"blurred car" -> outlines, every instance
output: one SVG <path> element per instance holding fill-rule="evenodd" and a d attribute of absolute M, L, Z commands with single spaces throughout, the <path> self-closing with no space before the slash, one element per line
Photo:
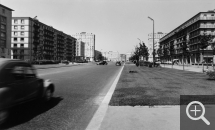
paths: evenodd
<path fill-rule="evenodd" d="M 64 64 L 68 65 L 69 63 L 69 61 L 65 60 L 61 60 L 61 63 Z"/>
<path fill-rule="evenodd" d="M 96 64 L 98 65 L 107 65 L 108 64 L 107 61 L 102 61 L 98 63 Z"/>
<path fill-rule="evenodd" d="M 115 65 L 117 66 L 121 66 L 121 62 L 119 61 L 117 61 Z"/>
<path fill-rule="evenodd" d="M 18 105 L 24 103 L 37 99 L 42 99 L 45 101 L 50 101 L 53 95 L 55 88 L 53 83 L 49 80 L 45 80 L 37 77 L 37 74 L 35 68 L 30 64 L 26 62 L 21 60 L 17 60 L 7 59 L 0 58 L 0 124 L 4 123 L 7 119 L 10 113 L 10 109 L 13 107 Z"/>

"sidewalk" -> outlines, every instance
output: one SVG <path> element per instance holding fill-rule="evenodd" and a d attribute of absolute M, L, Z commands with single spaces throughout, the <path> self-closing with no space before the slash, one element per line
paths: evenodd
<path fill-rule="evenodd" d="M 184 65 L 184 70 L 187 71 L 198 72 L 203 73 L 203 67 L 202 66 L 194 65 Z M 183 65 L 173 65 L 173 69 L 176 69 L 183 70 Z M 208 66 L 208 69 L 207 66 L 204 66 L 204 71 L 213 69 L 213 67 L 212 66 Z M 165 68 L 165 67 L 168 68 L 172 68 L 172 65 L 170 65 L 164 64 L 166 65 L 162 64 L 160 65 Z"/>
<path fill-rule="evenodd" d="M 32 65 L 37 69 L 43 69 L 54 68 L 67 67 L 71 67 L 72 66 L 83 65 L 79 63 L 72 63 L 74 64 L 71 63 L 67 65 L 65 64 L 55 64 L 41 65 Z"/>

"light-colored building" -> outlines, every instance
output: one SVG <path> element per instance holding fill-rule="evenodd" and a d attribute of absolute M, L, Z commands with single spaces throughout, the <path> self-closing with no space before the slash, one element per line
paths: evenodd
<path fill-rule="evenodd" d="M 149 33 L 151 34 L 148 34 L 148 44 L 146 46 L 148 47 L 149 53 L 148 61 L 153 61 L 153 53 L 152 55 L 153 51 L 153 33 Z M 154 48 L 156 53 L 157 51 L 159 47 L 159 41 L 162 37 L 166 35 L 168 33 L 157 32 L 159 33 L 154 33 Z M 155 61 L 158 57 L 158 56 L 157 53 L 155 56 Z"/>
<path fill-rule="evenodd" d="M 85 55 L 85 44 L 86 43 L 82 42 L 80 39 L 76 41 L 76 56 L 80 56 L 84 57 Z"/>
<path fill-rule="evenodd" d="M 127 53 L 126 54 L 126 61 L 128 62 L 130 58 L 132 55 L 133 54 L 129 52 Z"/>
<path fill-rule="evenodd" d="M 215 10 L 210 10 L 212 11 L 204 12 L 200 12 L 183 23 L 176 28 L 160 39 L 160 45 L 164 48 L 169 48 L 170 46 L 174 46 L 175 52 L 174 56 L 171 58 L 177 59 L 179 59 L 180 63 L 182 63 L 183 55 L 183 47 L 182 49 L 183 44 L 188 44 L 189 48 L 190 55 L 186 56 L 185 59 L 185 63 L 190 64 L 201 63 L 204 61 L 203 60 L 210 63 L 213 58 L 213 51 L 210 45 L 205 49 L 203 50 L 199 47 L 201 47 L 199 39 L 202 35 L 206 33 L 207 35 L 209 34 L 213 36 L 215 36 Z M 169 53 L 168 56 L 162 56 L 161 58 L 164 60 L 171 60 Z"/>
<path fill-rule="evenodd" d="M 113 62 L 118 61 L 120 60 L 120 56 L 119 52 L 109 51 L 107 52 L 102 52 L 102 54 L 105 58 L 106 60 L 111 61 L 115 61 Z"/>
<path fill-rule="evenodd" d="M 37 60 L 65 60 L 74 61 L 75 57 L 76 43 L 76 39 L 67 34 L 63 33 L 63 32 L 56 29 L 41 22 L 37 19 L 36 18 L 24 17 L 13 17 L 12 20 L 11 42 L 11 59 L 19 59 L 32 61 Z"/>
<path fill-rule="evenodd" d="M 124 61 L 125 63 L 126 59 L 126 54 L 120 54 L 120 61 Z"/>
<path fill-rule="evenodd" d="M 85 56 L 86 60 L 91 61 L 93 61 L 95 56 L 95 34 L 83 32 L 82 33 L 78 33 L 74 35 L 71 35 L 74 37 L 79 40 L 83 41 L 85 44 Z"/>
<path fill-rule="evenodd" d="M 11 36 L 11 26 L 12 12 L 13 10 L 1 4 L 0 5 L 0 59 L 1 57 L 4 58 L 10 58 L 10 52 Z"/>

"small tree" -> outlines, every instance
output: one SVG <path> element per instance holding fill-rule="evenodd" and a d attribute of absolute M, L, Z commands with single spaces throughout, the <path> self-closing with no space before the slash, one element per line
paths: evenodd
<path fill-rule="evenodd" d="M 172 69 L 173 67 L 173 56 L 175 51 L 174 46 L 175 45 L 171 44 L 168 49 L 169 49 L 169 52 L 172 64 Z"/>
<path fill-rule="evenodd" d="M 199 40 L 200 44 L 200 48 L 202 51 L 202 58 L 204 62 L 204 49 L 206 49 L 209 45 L 209 41 L 212 40 L 213 37 L 209 34 L 208 36 L 207 33 L 203 33 L 203 35 L 200 35 Z M 204 73 L 204 63 L 202 63 L 202 69 Z"/>

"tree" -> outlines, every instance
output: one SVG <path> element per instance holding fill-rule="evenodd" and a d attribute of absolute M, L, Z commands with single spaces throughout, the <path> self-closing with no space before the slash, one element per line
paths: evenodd
<path fill-rule="evenodd" d="M 159 47 L 157 51 L 158 56 L 161 62 L 162 50 L 162 46 L 159 46 Z"/>
<path fill-rule="evenodd" d="M 173 67 L 173 56 L 175 53 L 174 45 L 172 44 L 171 44 L 168 49 L 169 49 L 169 54 L 171 59 L 172 65 L 172 69 Z"/>
<path fill-rule="evenodd" d="M 98 60 L 102 61 L 104 58 L 102 54 L 100 52 L 97 57 Z"/>
<path fill-rule="evenodd" d="M 210 42 L 213 38 L 214 37 L 209 34 L 207 36 L 207 33 L 203 33 L 203 35 L 200 35 L 199 40 L 199 44 L 200 46 L 199 47 L 202 51 L 202 57 L 204 61 L 204 49 L 206 49 L 209 45 L 209 40 Z M 202 63 L 202 69 L 204 73 L 204 63 Z"/>
<path fill-rule="evenodd" d="M 147 60 L 148 54 L 149 56 L 148 49 L 145 45 L 145 43 L 140 44 L 142 43 L 140 43 L 139 52 L 140 56 L 142 56 L 144 60 L 145 57 Z"/>

